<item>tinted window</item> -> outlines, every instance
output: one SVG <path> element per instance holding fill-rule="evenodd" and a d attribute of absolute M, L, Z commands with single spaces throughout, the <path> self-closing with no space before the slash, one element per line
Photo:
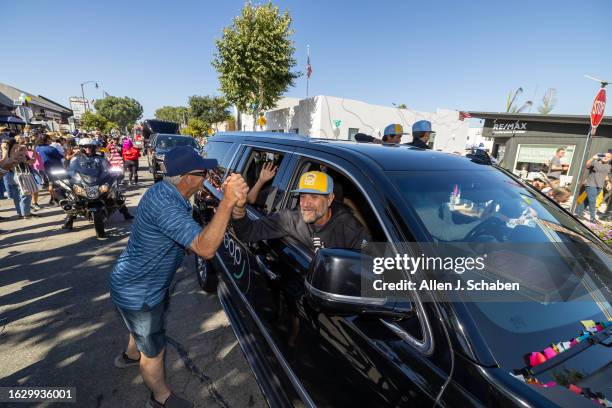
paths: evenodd
<path fill-rule="evenodd" d="M 217 160 L 221 169 L 225 170 L 228 166 L 231 159 L 233 150 L 232 147 L 233 143 L 229 142 L 208 142 L 203 151 L 202 156 L 208 158 L 212 158 Z"/>
<path fill-rule="evenodd" d="M 156 148 L 169 149 L 180 146 L 191 146 L 197 149 L 197 144 L 195 140 L 191 137 L 169 136 L 158 136 L 155 141 Z"/>
<path fill-rule="evenodd" d="M 280 198 L 282 198 L 282 193 L 274 183 L 278 176 L 278 172 L 285 154 L 261 150 L 253 150 L 250 154 L 245 167 L 242 173 L 245 180 L 251 190 L 247 201 L 257 210 L 264 213 L 268 213 L 276 207 Z M 274 174 L 273 178 L 259 184 L 257 183 L 261 176 L 264 169 L 266 169 L 268 175 Z"/>
<path fill-rule="evenodd" d="M 202 154 L 203 157 L 215 159 L 218 161 L 218 165 L 216 169 L 210 171 L 206 180 L 210 183 L 210 187 L 214 188 L 219 191 L 221 190 L 221 186 L 227 169 L 233 156 L 234 149 L 232 149 L 233 143 L 229 142 L 208 142 L 204 148 Z"/>

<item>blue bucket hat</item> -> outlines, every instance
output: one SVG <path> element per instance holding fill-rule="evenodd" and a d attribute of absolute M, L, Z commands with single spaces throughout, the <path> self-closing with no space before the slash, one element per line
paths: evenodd
<path fill-rule="evenodd" d="M 416 122 L 415 122 L 412 127 L 412 132 L 432 132 L 431 122 L 426 120 L 421 120 Z"/>
<path fill-rule="evenodd" d="M 189 146 L 180 146 L 172 149 L 165 155 L 164 162 L 167 176 L 171 177 L 180 175 L 197 170 L 208 170 L 217 167 L 218 163 L 216 159 L 206 159 L 200 156 L 194 148 Z"/>

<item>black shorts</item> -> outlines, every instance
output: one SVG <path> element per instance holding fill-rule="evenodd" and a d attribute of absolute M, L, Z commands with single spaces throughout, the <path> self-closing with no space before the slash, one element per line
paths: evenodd
<path fill-rule="evenodd" d="M 166 317 L 169 305 L 169 297 L 165 297 L 167 298 L 151 308 L 146 308 L 142 310 L 129 310 L 116 307 L 118 312 L 135 341 L 139 351 L 149 358 L 153 358 L 159 355 L 164 348 L 166 344 L 165 328 L 166 324 Z"/>

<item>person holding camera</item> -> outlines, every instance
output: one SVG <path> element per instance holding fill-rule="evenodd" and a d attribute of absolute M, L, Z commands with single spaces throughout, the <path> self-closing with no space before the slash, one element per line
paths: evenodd
<path fill-rule="evenodd" d="M 577 206 L 575 214 L 580 217 L 585 208 L 585 202 L 588 206 L 591 222 L 596 222 L 596 205 L 597 197 L 603 188 L 610 189 L 611 185 L 610 180 L 610 172 L 612 168 L 611 162 L 612 160 L 612 148 L 606 153 L 600 153 L 587 160 L 586 165 L 588 172 L 585 183 L 585 188 L 587 196 L 585 200 Z"/>

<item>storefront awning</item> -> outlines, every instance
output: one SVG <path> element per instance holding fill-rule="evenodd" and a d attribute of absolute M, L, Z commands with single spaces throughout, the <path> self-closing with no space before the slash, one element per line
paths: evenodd
<path fill-rule="evenodd" d="M 4 116 L 0 115 L 0 123 L 11 123 L 16 124 L 25 125 L 25 122 L 20 118 L 19 117 L 10 115 L 11 116 Z"/>

